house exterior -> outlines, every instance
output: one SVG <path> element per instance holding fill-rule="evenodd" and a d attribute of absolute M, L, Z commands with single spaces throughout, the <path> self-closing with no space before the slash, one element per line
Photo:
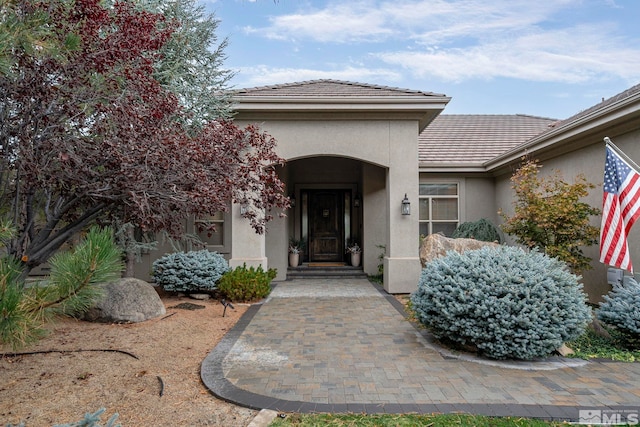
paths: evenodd
<path fill-rule="evenodd" d="M 204 237 L 210 248 L 224 254 L 232 267 L 244 264 L 278 269 L 277 280 L 286 280 L 288 270 L 287 251 L 289 238 L 305 239 L 307 243 L 303 261 L 312 264 L 344 262 L 346 245 L 356 242 L 363 248 L 362 267 L 367 274 L 376 274 L 380 256 L 384 247 L 384 289 L 391 293 L 409 293 L 416 289 L 420 271 L 419 236 L 437 232 L 451 233 L 459 223 L 485 218 L 499 224 L 498 209 L 511 213 L 512 195 L 510 177 L 524 154 L 541 161 L 543 174 L 558 168 L 568 180 L 582 172 L 591 183 L 601 184 L 604 166 L 604 137 L 608 136 L 632 158 L 640 159 L 640 84 L 563 121 L 523 115 L 442 115 L 450 98 L 441 94 L 334 80 L 315 80 L 239 90 L 233 93 L 236 113 L 235 120 L 239 127 L 254 122 L 278 141 L 277 152 L 287 163 L 278 171 L 294 204 L 284 217 L 269 222 L 267 234 L 257 235 L 241 215 L 241 206 L 232 206 L 230 212 L 202 220 L 217 222 L 219 230 L 214 237 Z M 598 247 L 590 247 L 585 252 L 594 259 L 592 269 L 584 274 L 585 289 L 595 303 L 607 292 L 606 267 L 597 263 Z M 634 244 L 640 232 L 632 229 L 630 241 L 632 259 L 640 260 L 640 245 Z M 141 277 L 148 275 L 150 264 L 165 248 L 145 259 L 139 270 Z M 602 206 L 601 186 L 587 200 L 592 206 Z M 411 213 L 404 216 L 400 209 L 405 198 L 410 202 Z"/>

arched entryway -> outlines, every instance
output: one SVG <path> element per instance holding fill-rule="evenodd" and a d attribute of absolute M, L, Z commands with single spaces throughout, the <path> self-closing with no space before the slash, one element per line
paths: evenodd
<path fill-rule="evenodd" d="M 287 163 L 285 170 L 287 185 L 291 189 L 290 196 L 295 201 L 295 205 L 289 215 L 288 235 L 292 239 L 305 241 L 301 262 L 315 264 L 348 262 L 346 248 L 355 243 L 362 245 L 363 234 L 362 219 L 362 198 L 361 191 L 363 183 L 362 162 L 351 159 L 329 156 L 294 160 Z"/>

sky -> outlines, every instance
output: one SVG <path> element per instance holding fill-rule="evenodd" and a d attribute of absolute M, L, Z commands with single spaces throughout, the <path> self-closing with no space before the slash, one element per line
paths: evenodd
<path fill-rule="evenodd" d="M 444 94 L 452 98 L 444 114 L 524 114 L 560 119 L 566 118 L 640 83 L 640 0 L 353 0 L 196 0 L 219 20 L 218 38 L 229 38 L 224 67 L 237 73 L 231 82 L 235 89 L 319 79 L 331 79 L 396 87 Z"/>

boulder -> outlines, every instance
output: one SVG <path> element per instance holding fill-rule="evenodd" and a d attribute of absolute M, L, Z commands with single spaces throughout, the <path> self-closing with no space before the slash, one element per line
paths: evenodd
<path fill-rule="evenodd" d="M 556 352 L 562 356 L 565 357 L 576 353 L 569 347 L 565 344 L 561 344 L 563 345 L 557 349 Z"/>
<path fill-rule="evenodd" d="M 469 250 L 479 249 L 485 246 L 499 246 L 499 244 L 495 242 L 488 242 L 467 238 L 448 238 L 441 234 L 432 234 L 423 239 L 420 249 L 420 259 L 423 269 L 427 263 L 437 258 L 445 256 L 448 251 L 455 251 L 459 253 Z"/>
<path fill-rule="evenodd" d="M 99 285 L 104 288 L 104 294 L 93 307 L 88 310 L 84 317 L 85 320 L 97 322 L 114 322 L 118 323 L 141 322 L 147 320 L 166 314 L 166 309 L 154 287 L 145 281 L 133 278 L 123 278 L 118 281 Z"/>

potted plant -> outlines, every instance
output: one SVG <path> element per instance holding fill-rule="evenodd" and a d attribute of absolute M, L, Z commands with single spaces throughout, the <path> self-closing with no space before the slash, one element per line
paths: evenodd
<path fill-rule="evenodd" d="M 361 248 L 357 243 L 354 243 L 347 246 L 347 253 L 349 253 L 351 258 L 350 260 L 352 266 L 356 267 L 360 266 L 362 249 Z"/>
<path fill-rule="evenodd" d="M 304 249 L 304 240 L 302 239 L 291 238 L 289 242 L 289 250 L 288 248 L 289 256 L 289 266 L 294 267 L 298 267 L 300 259 L 300 255 Z"/>

